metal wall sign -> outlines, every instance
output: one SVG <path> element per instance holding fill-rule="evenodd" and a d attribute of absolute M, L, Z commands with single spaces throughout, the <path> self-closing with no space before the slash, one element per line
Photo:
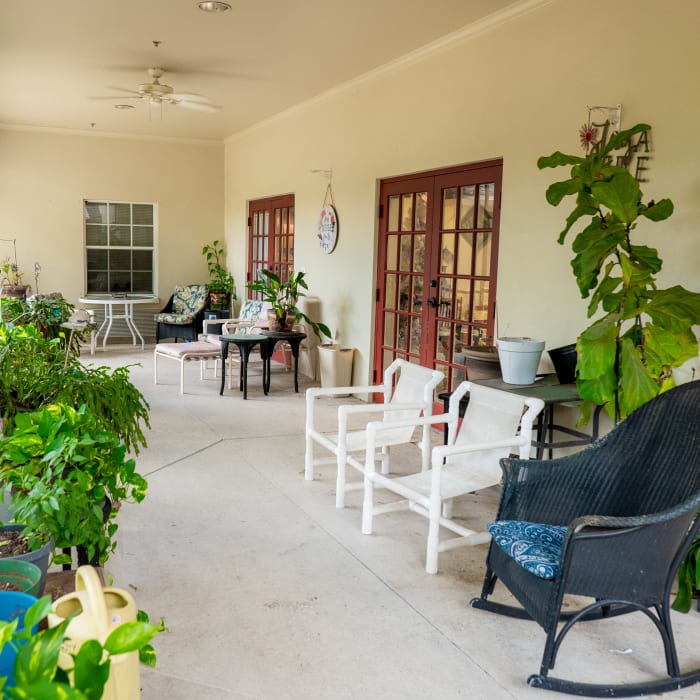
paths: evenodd
<path fill-rule="evenodd" d="M 329 183 L 327 187 L 323 205 L 320 213 L 317 230 L 317 236 L 319 240 L 319 244 L 322 251 L 327 254 L 332 253 L 336 246 L 338 235 L 338 218 L 333 199 L 331 184 Z"/>

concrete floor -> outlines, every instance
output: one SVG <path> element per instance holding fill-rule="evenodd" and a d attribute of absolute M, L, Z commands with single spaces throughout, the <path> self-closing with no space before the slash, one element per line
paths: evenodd
<path fill-rule="evenodd" d="M 296 396 L 290 374 L 273 371 L 271 394 L 263 396 L 258 373 L 251 373 L 248 402 L 235 390 L 218 395 L 218 380 L 200 381 L 198 365 L 188 364 L 185 396 L 179 394 L 176 362 L 162 362 L 158 387 L 153 384 L 152 348 L 134 352 L 130 346 L 108 349 L 85 361 L 112 366 L 134 363 L 130 375 L 152 406 L 148 446 L 137 458 L 138 469 L 150 482 L 145 502 L 123 508 L 119 517 L 118 550 L 106 564 L 116 586 L 132 591 L 139 607 L 155 618 L 164 617 L 169 631 L 156 637 L 157 670 L 141 669 L 144 700 L 412 699 L 439 698 L 541 699 L 558 696 L 527 687 L 527 676 L 538 670 L 545 635 L 537 625 L 471 609 L 467 602 L 480 592 L 487 545 L 455 550 L 440 556 L 440 574 L 432 576 L 424 572 L 426 521 L 412 513 L 393 513 L 376 518 L 374 536 L 360 533 L 360 491 L 350 495 L 345 510 L 334 508 L 334 468 L 322 469 L 314 482 L 304 482 L 304 379 Z M 563 647 L 555 671 L 558 676 L 621 682 L 664 672 L 664 663 L 658 636 L 640 615 L 577 626 Z M 673 615 L 683 668 L 700 665 L 700 616 L 696 613 Z M 498 495 L 495 489 L 463 500 L 459 511 L 475 524 L 485 524 L 495 512 Z M 669 695 L 679 700 L 699 697 L 698 686 Z"/>

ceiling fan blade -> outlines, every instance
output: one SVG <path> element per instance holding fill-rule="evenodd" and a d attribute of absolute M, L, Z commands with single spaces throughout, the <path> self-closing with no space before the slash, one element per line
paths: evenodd
<path fill-rule="evenodd" d="M 182 100 L 186 100 L 194 102 L 208 102 L 208 98 L 200 94 L 192 93 L 178 92 L 174 92 L 168 96 L 173 99 L 178 101 Z"/>
<path fill-rule="evenodd" d="M 106 86 L 107 89 L 117 90 L 123 92 L 135 95 L 140 97 L 142 95 L 139 92 L 131 89 L 121 87 L 111 86 Z"/>
<path fill-rule="evenodd" d="M 140 95 L 131 96 L 133 95 L 125 95 L 123 96 L 89 96 L 88 99 L 93 100 L 134 100 L 141 99 Z"/>
<path fill-rule="evenodd" d="M 202 111 L 213 112 L 221 111 L 222 107 L 220 106 L 207 103 L 197 102 L 185 100 L 177 100 L 172 103 L 174 104 L 187 109 Z"/>

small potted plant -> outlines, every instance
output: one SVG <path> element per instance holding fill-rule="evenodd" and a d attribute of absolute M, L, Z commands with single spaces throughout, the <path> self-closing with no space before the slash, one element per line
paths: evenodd
<path fill-rule="evenodd" d="M 313 331 L 320 341 L 325 336 L 332 339 L 332 333 L 326 324 L 313 321 L 297 307 L 298 299 L 306 295 L 304 290 L 308 290 L 304 272 L 297 272 L 291 271 L 287 281 L 282 282 L 279 276 L 270 270 L 260 270 L 258 280 L 247 285 L 248 289 L 260 293 L 263 301 L 269 302 L 272 308 L 268 317 L 270 330 L 279 331 L 291 330 L 294 324 L 303 319 Z"/>
<path fill-rule="evenodd" d="M 0 261 L 0 282 L 1 296 L 6 297 L 25 299 L 28 285 L 23 285 L 22 282 L 23 273 L 19 272 L 17 262 L 8 257 Z"/>
<path fill-rule="evenodd" d="M 234 278 L 224 266 L 224 258 L 225 254 L 223 246 L 217 239 L 210 244 L 205 245 L 201 251 L 206 260 L 210 277 L 208 285 L 211 309 L 221 310 L 230 309 L 231 303 L 236 298 Z"/>

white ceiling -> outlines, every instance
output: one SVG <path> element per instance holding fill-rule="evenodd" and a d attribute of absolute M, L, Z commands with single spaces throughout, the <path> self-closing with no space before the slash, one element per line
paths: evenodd
<path fill-rule="evenodd" d="M 220 140 L 260 121 L 411 52 L 520 0 L 228 0 L 233 9 L 220 15 L 200 11 L 195 0 L 1 0 L 0 5 L 0 124 L 213 140 Z M 89 97 L 122 94 L 109 86 L 135 90 L 140 83 L 150 82 L 146 69 L 157 66 L 168 71 L 161 81 L 174 87 L 176 92 L 199 93 L 224 109 L 213 114 L 176 107 L 150 108 L 144 99 L 129 101 L 136 109 L 114 109 L 119 100 L 94 100 Z"/>

